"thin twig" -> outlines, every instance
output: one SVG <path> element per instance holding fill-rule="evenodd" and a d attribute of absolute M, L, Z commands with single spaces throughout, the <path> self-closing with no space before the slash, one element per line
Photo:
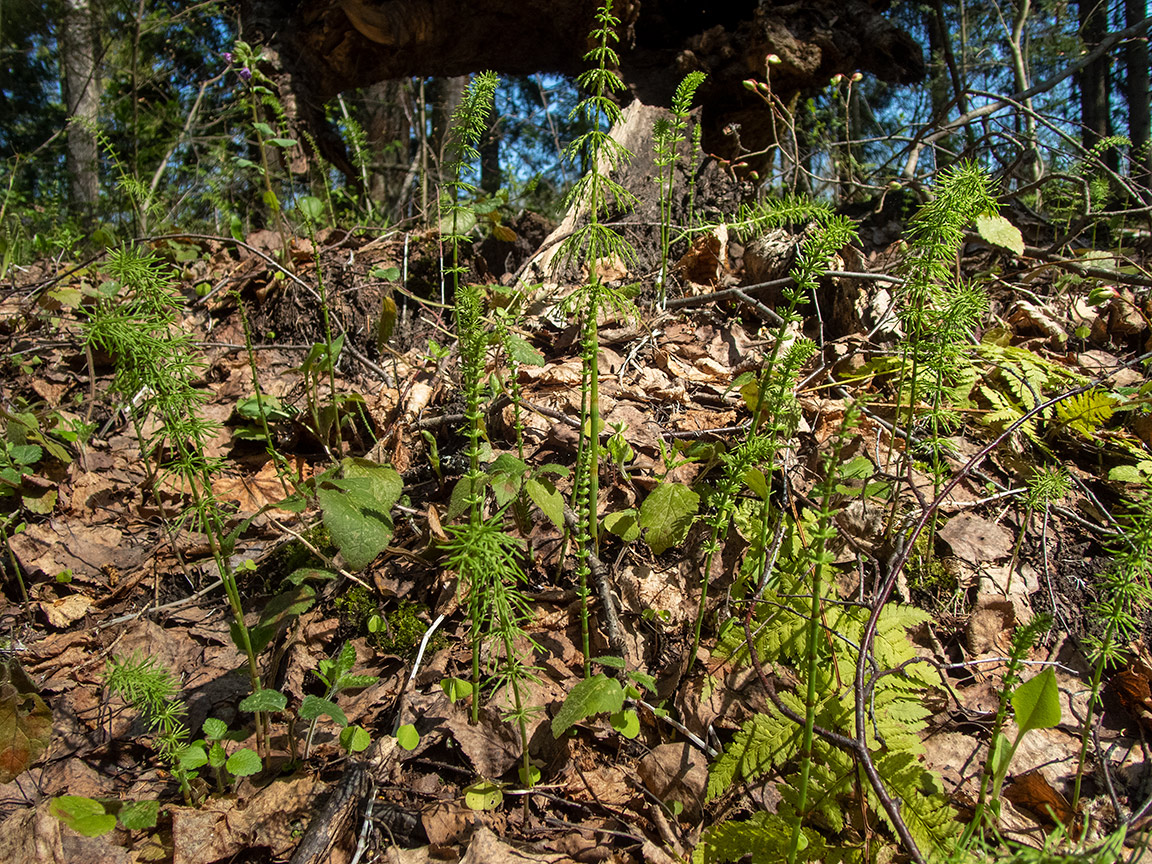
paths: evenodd
<path fill-rule="evenodd" d="M 590 547 L 587 551 L 587 559 L 604 612 L 604 623 L 610 646 L 627 662 L 626 644 L 616 607 L 616 602 L 610 587 L 608 569 L 600 560 Z M 574 535 L 578 530 L 578 516 L 566 505 L 564 509 L 565 524 Z"/>
<path fill-rule="evenodd" d="M 1024 100 L 1052 89 L 1063 81 L 1110 52 L 1113 46 L 1124 40 L 1142 33 L 1152 22 L 1151 17 L 1133 26 L 1110 35 L 1099 43 L 1094 50 L 1088 53 L 1077 62 L 1066 67 L 1058 74 L 1022 92 L 1013 95 L 1008 99 L 1001 99 L 972 110 L 941 126 L 934 132 L 916 142 L 911 148 L 903 173 L 905 179 L 910 180 L 914 177 L 920 154 L 924 148 L 950 135 L 973 120 L 999 111 L 1016 101 Z"/>

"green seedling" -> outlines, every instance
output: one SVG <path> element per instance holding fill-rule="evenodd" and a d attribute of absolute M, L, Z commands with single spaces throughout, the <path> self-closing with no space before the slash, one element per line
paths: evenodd
<path fill-rule="evenodd" d="M 351 671 L 356 661 L 355 647 L 350 643 L 346 643 L 335 657 L 319 661 L 315 674 L 325 686 L 325 696 L 308 695 L 304 698 L 298 713 L 300 718 L 310 722 L 304 749 L 304 759 L 309 756 L 315 731 L 320 717 L 327 716 L 342 727 L 349 727 L 349 722 L 343 711 L 333 700 L 341 692 L 370 686 L 378 681 L 378 676 L 362 675 L 352 675 Z M 341 743 L 352 744 L 360 743 L 353 732 L 352 737 Z"/>
<path fill-rule="evenodd" d="M 245 733 L 230 732 L 226 723 L 216 718 L 207 718 L 202 727 L 203 738 L 188 744 L 179 754 L 180 768 L 192 775 L 199 769 L 206 766 L 212 769 L 216 781 L 217 791 L 223 795 L 225 791 L 225 778 L 230 775 L 237 784 L 242 777 L 250 776 L 259 772 L 262 766 L 262 761 L 257 753 L 247 748 L 239 748 L 228 754 L 225 742 L 243 738 Z"/>

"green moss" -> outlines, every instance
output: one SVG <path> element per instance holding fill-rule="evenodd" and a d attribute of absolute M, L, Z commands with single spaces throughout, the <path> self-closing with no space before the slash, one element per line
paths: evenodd
<path fill-rule="evenodd" d="M 368 589 L 360 585 L 352 585 L 343 595 L 335 599 L 334 604 L 339 611 L 346 617 L 352 619 L 358 629 L 365 624 L 368 617 L 379 612 L 378 605 Z"/>
<path fill-rule="evenodd" d="M 909 588 L 921 598 L 931 598 L 939 602 L 957 589 L 959 585 L 958 579 L 954 569 L 947 560 L 934 553 L 930 546 L 931 541 L 926 532 L 921 532 L 914 543 L 912 552 L 905 567 Z"/>
<path fill-rule="evenodd" d="M 402 601 L 397 608 L 382 614 L 380 607 L 369 591 L 361 586 L 354 586 L 342 596 L 336 599 L 335 605 L 342 614 L 352 621 L 357 632 L 367 634 L 370 645 L 378 651 L 403 657 L 414 657 L 428 625 L 421 615 L 427 612 L 426 606 L 410 601 Z M 428 651 L 434 651 L 447 646 L 447 638 L 438 630 L 429 641 Z"/>
<path fill-rule="evenodd" d="M 259 572 L 265 583 L 267 590 L 276 590 L 282 581 L 297 569 L 308 567 L 327 569 L 327 564 L 315 555 L 299 540 L 295 538 L 276 547 L 260 565 Z M 319 522 L 302 535 L 315 548 L 321 550 L 333 550 L 331 538 L 327 528 Z"/>

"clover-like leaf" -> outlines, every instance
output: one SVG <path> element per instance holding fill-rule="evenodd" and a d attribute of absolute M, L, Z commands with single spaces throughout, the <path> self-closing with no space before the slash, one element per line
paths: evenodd
<path fill-rule="evenodd" d="M 360 752 L 366 749 L 371 742 L 370 734 L 359 725 L 348 726 L 341 730 L 339 739 L 341 746 L 350 753 Z"/>
<path fill-rule="evenodd" d="M 502 804 L 503 797 L 502 790 L 497 784 L 484 780 L 479 780 L 464 789 L 466 806 L 473 810 L 478 811 L 494 810 Z"/>
<path fill-rule="evenodd" d="M 634 739 L 638 736 L 640 729 L 639 719 L 635 710 L 626 709 L 615 713 L 610 716 L 610 722 L 613 728 L 623 736 L 629 739 Z"/>
<path fill-rule="evenodd" d="M 471 682 L 464 679 L 454 677 L 450 677 L 441 680 L 441 688 L 452 704 L 461 699 L 470 697 L 473 691 L 473 686 Z"/>
<path fill-rule="evenodd" d="M 420 735 L 413 724 L 404 724 L 397 729 L 396 737 L 398 743 L 404 750 L 411 751 L 415 749 L 418 745 L 420 740 Z"/>

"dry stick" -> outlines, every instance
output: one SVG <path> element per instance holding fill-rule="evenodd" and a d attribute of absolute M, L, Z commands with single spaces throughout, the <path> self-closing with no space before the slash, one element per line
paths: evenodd
<path fill-rule="evenodd" d="M 975 119 L 998 111 L 1010 105 L 1012 101 L 1020 101 L 1045 92 L 1106 54 L 1118 43 L 1130 37 L 1138 35 L 1152 24 L 1152 19 L 1147 17 L 1144 21 L 1109 36 L 1092 51 L 1057 75 L 1022 92 L 970 111 L 942 126 L 935 132 L 918 141 L 912 146 L 903 173 L 904 180 L 913 180 L 920 154 L 924 148 L 947 136 Z"/>
<path fill-rule="evenodd" d="M 608 568 L 602 563 L 593 550 L 589 549 L 587 553 L 587 559 L 604 612 L 604 622 L 611 648 L 619 654 L 627 666 L 626 645 L 616 608 L 609 584 Z M 578 530 L 578 516 L 565 504 L 564 517 L 566 526 L 575 535 Z"/>
<path fill-rule="evenodd" d="M 1147 275 L 1124 273 L 1115 269 L 1083 264 L 1071 261 L 1042 249 L 1030 246 L 1025 246 L 1025 253 L 1050 263 L 1050 266 L 1065 268 L 1083 276 L 1103 279 L 1123 284 L 1135 285 L 1145 287 L 1152 287 L 1152 277 Z M 1148 212 L 1146 208 L 1140 212 Z"/>
<path fill-rule="evenodd" d="M 672 298 L 667 301 L 667 308 L 675 308 L 701 305 L 732 297 L 740 299 L 748 299 L 743 296 L 745 292 L 766 288 L 785 287 L 794 284 L 794 278 L 787 276 L 765 282 L 719 290 L 700 295 Z M 821 275 L 832 277 L 850 278 L 871 281 L 888 282 L 894 284 L 904 284 L 904 279 L 886 274 L 848 271 L 827 271 Z"/>

